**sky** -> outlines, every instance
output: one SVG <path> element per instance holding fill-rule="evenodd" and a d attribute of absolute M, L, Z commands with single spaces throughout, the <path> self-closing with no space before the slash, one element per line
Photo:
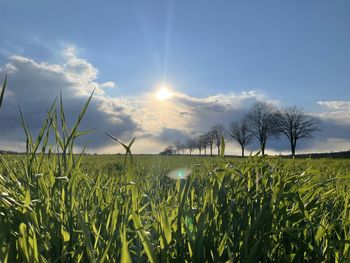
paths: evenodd
<path fill-rule="evenodd" d="M 62 91 L 67 113 L 72 122 L 92 90 L 97 89 L 81 128 L 96 128 L 95 134 L 86 137 L 89 152 L 114 153 L 123 149 L 104 135 L 106 131 L 127 141 L 135 136 L 134 153 L 156 153 L 177 140 L 185 140 L 205 132 L 216 124 L 228 125 L 232 121 L 240 118 L 255 101 L 271 102 L 280 108 L 296 105 L 321 120 L 323 130 L 313 138 L 301 143 L 298 147 L 299 152 L 316 152 L 346 150 L 350 149 L 350 9 L 350 2 L 346 0 L 328 1 L 320 0 L 300 1 L 279 1 L 275 0 L 255 1 L 164 0 L 94 1 L 0 0 L 0 81 L 8 74 L 9 84 L 3 107 L 0 112 L 0 148 L 5 149 L 24 149 L 24 134 L 20 124 L 17 104 L 21 105 L 28 123 L 34 134 L 38 130 L 48 108 L 56 96 Z M 288 142 L 282 138 L 268 143 L 268 153 L 288 152 Z M 164 84 L 173 95 L 165 100 L 159 100 L 155 95 Z M 239 147 L 233 143 L 227 148 L 230 153 L 239 153 Z"/>

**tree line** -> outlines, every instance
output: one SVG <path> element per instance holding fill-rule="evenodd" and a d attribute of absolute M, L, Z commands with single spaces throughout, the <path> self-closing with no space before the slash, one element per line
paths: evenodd
<path fill-rule="evenodd" d="M 320 130 L 318 119 L 306 113 L 301 108 L 294 106 L 282 109 L 278 109 L 272 104 L 264 102 L 257 102 L 251 106 L 249 110 L 244 116 L 237 120 L 233 120 L 228 127 L 218 124 L 213 126 L 208 132 L 189 139 L 185 142 L 177 141 L 172 145 L 167 147 L 161 154 L 176 154 L 183 153 L 187 150 L 191 156 L 195 149 L 198 149 L 199 155 L 213 155 L 213 151 L 216 149 L 219 156 L 221 148 L 221 138 L 224 137 L 237 142 L 241 148 L 241 155 L 244 156 L 246 147 L 255 140 L 258 142 L 261 154 L 264 155 L 268 140 L 275 138 L 284 137 L 288 139 L 290 146 L 291 155 L 295 156 L 297 144 L 301 139 L 312 137 L 314 133 Z"/>

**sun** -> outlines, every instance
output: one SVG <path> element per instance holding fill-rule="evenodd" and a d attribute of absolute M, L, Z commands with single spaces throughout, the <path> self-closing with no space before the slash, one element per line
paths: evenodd
<path fill-rule="evenodd" d="M 155 96 L 158 100 L 163 101 L 168 99 L 173 96 L 173 93 L 166 87 L 165 86 L 161 87 L 156 93 Z"/>

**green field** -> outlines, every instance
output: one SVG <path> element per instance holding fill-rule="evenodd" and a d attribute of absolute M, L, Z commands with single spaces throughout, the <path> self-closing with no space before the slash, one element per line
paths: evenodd
<path fill-rule="evenodd" d="M 58 114 L 54 103 L 36 138 L 32 137 L 23 117 L 22 123 L 26 136 L 26 155 L 0 155 L 0 262 L 215 262 L 350 262 L 350 221 L 349 208 L 350 160 L 332 159 L 288 159 L 279 157 L 255 156 L 244 158 L 230 158 L 224 156 L 225 149 L 222 137 L 221 157 L 171 156 L 131 156 L 131 145 L 122 144 L 126 151 L 126 155 L 95 156 L 75 153 L 75 139 L 87 133 L 78 129 L 89 102 L 85 105 L 76 122 L 71 128 L 67 127 L 61 100 Z"/>
<path fill-rule="evenodd" d="M 268 157 L 224 158 L 177 156 L 134 156 L 126 155 L 95 156 L 53 155 L 36 155 L 35 160 L 28 156 L 15 156 L 3 155 L 0 167 L 0 187 L 1 197 L 0 220 L 0 262 L 116 262 L 238 262 L 350 262 L 350 230 L 349 201 L 350 160 L 312 159 L 294 160 Z M 191 174 L 187 179 L 175 180 L 168 178 L 167 174 L 172 170 L 187 167 L 191 169 Z"/>

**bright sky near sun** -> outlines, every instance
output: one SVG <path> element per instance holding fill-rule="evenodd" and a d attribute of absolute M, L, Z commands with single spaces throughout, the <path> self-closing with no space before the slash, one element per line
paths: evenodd
<path fill-rule="evenodd" d="M 58 89 L 49 91 L 55 96 L 57 91 L 64 90 L 63 85 L 73 85 L 68 90 L 87 95 L 78 86 L 100 87 L 98 97 L 105 106 L 95 105 L 98 109 L 109 116 L 104 124 L 107 128 L 121 125 L 120 136 L 130 133 L 144 138 L 143 151 L 155 141 L 163 143 L 160 147 L 170 143 L 171 138 L 179 137 L 183 139 L 208 128 L 199 120 L 205 118 L 208 126 L 237 113 L 252 101 L 263 99 L 276 103 L 281 107 L 295 104 L 309 111 L 342 124 L 350 122 L 346 117 L 350 108 L 350 1 L 342 0 L 278 1 L 274 0 L 258 1 L 161 0 L 99 1 L 39 1 L 0 0 L 0 69 L 9 73 L 10 84 L 17 85 L 7 103 L 15 103 L 15 95 L 22 94 L 20 102 L 26 104 L 29 112 L 37 103 L 29 103 L 25 95 L 28 89 L 46 92 L 39 83 L 47 83 Z M 340 134 L 324 135 L 328 144 L 314 150 L 328 149 L 330 145 L 350 145 L 344 129 Z M 10 145 L 17 145 L 14 139 L 9 135 L 7 139 Z M 109 151 L 102 145 L 96 145 L 98 150 Z M 150 95 L 158 101 L 146 100 Z M 275 152 L 283 149 L 276 146 Z"/>
<path fill-rule="evenodd" d="M 161 86 L 158 91 L 157 91 L 155 95 L 157 99 L 161 100 L 159 101 L 164 101 L 168 99 L 173 95 L 171 91 L 165 86 Z"/>

